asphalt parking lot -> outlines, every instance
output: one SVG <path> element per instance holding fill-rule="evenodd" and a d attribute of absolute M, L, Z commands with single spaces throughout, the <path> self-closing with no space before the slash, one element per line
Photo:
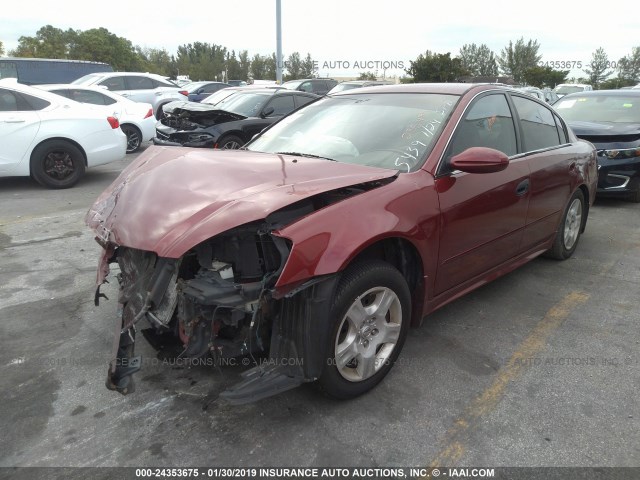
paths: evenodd
<path fill-rule="evenodd" d="M 252 405 L 231 406 L 217 398 L 220 392 L 238 380 L 241 368 L 184 367 L 162 363 L 142 339 L 136 350 L 145 357 L 144 369 L 136 376 L 137 392 L 125 397 L 104 388 L 116 307 L 116 286 L 112 283 L 102 290 L 111 299 L 95 307 L 93 301 L 96 262 L 100 248 L 82 221 L 88 206 L 135 156 L 128 156 L 122 161 L 92 169 L 75 189 L 60 191 L 45 190 L 27 178 L 0 178 L 0 406 L 0 466 L 485 466 L 640 466 L 640 205 L 616 200 L 597 200 L 575 256 L 563 263 L 541 258 L 441 309 L 410 333 L 398 363 L 378 388 L 354 401 L 339 402 L 323 397 L 310 384 Z"/>

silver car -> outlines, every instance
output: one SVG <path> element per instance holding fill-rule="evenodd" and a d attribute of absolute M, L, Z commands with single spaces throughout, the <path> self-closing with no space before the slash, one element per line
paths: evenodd
<path fill-rule="evenodd" d="M 159 75 L 148 73 L 122 72 L 101 72 L 86 75 L 72 82 L 72 84 L 83 85 L 101 86 L 134 101 L 152 104 L 153 112 L 157 119 L 163 118 L 164 113 L 162 107 L 171 101 L 188 101 L 188 93 L 169 80 Z"/>

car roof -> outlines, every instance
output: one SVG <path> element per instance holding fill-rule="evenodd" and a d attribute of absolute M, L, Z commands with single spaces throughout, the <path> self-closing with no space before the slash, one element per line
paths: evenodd
<path fill-rule="evenodd" d="M 100 86 L 93 85 L 71 84 L 42 84 L 33 86 L 38 89 L 49 92 L 55 89 L 64 89 L 83 90 L 97 92 L 115 100 L 115 101 L 129 104 L 131 103 L 138 104 L 142 102 L 136 102 L 126 97 L 120 95 Z"/>
<path fill-rule="evenodd" d="M 192 84 L 190 85 L 197 84 L 203 85 L 206 84 L 217 84 L 228 85 L 227 83 L 218 81 L 192 81 L 187 84 L 184 85 Z"/>
<path fill-rule="evenodd" d="M 15 78 L 5 78 L 0 80 L 0 86 L 12 89 L 44 99 L 52 103 L 59 104 L 66 104 L 71 101 L 73 105 L 80 105 L 76 102 L 51 92 L 34 87 L 18 83 Z"/>
<path fill-rule="evenodd" d="M 497 89 L 508 91 L 513 89 L 505 87 L 501 85 L 487 84 L 459 83 L 417 83 L 413 84 L 405 84 L 381 85 L 366 87 L 338 92 L 330 95 L 359 95 L 371 92 L 379 94 L 386 93 L 424 93 L 445 94 L 462 95 L 474 89 L 478 91 Z"/>
<path fill-rule="evenodd" d="M 167 77 L 153 73 L 137 72 L 93 72 L 87 75 L 89 75 L 108 77 L 127 75 L 132 76 L 141 76 L 157 78 L 167 81 Z"/>
<path fill-rule="evenodd" d="M 296 79 L 290 80 L 286 82 L 283 83 L 301 82 L 306 81 L 311 81 L 326 80 L 330 80 L 335 81 L 334 79 L 326 77 L 321 77 L 323 78 L 312 78 Z"/>
<path fill-rule="evenodd" d="M 592 90 L 594 91 L 577 92 L 566 95 L 561 98 L 562 101 L 566 98 L 577 97 L 587 97 L 610 96 L 622 96 L 627 97 L 629 96 L 640 97 L 640 91 L 626 90 Z"/>
<path fill-rule="evenodd" d="M 307 92 L 302 92 L 293 90 L 289 90 L 285 88 L 279 86 L 276 88 L 268 88 L 270 87 L 262 88 L 252 88 L 246 89 L 242 87 L 230 87 L 230 89 L 236 90 L 240 92 L 244 91 L 252 93 L 267 93 L 275 95 L 306 95 L 314 97 L 317 97 L 317 95 Z"/>

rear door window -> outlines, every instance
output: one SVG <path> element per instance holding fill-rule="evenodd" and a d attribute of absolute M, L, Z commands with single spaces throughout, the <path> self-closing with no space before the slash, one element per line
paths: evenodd
<path fill-rule="evenodd" d="M 517 112 L 520 119 L 520 123 L 523 139 L 523 151 L 528 152 L 558 146 L 560 142 L 557 126 L 552 113 L 548 108 L 532 100 L 526 98 L 513 95 L 512 98 Z"/>
<path fill-rule="evenodd" d="M 154 82 L 150 78 L 141 76 L 131 76 L 127 78 L 128 90 L 149 90 L 155 88 Z"/>

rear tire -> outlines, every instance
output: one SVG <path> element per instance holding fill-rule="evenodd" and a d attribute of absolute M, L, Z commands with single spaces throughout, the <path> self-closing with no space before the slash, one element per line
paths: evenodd
<path fill-rule="evenodd" d="M 121 125 L 121 129 L 125 134 L 127 138 L 127 145 L 126 152 L 127 154 L 136 152 L 140 148 L 142 141 L 142 135 L 140 131 L 136 126 L 129 124 Z"/>
<path fill-rule="evenodd" d="M 69 188 L 75 185 L 85 173 L 85 163 L 84 156 L 79 148 L 67 141 L 63 140 L 52 140 L 41 144 L 35 148 L 31 155 L 30 168 L 31 174 L 37 182 L 46 187 L 54 189 L 62 189 Z"/>
<path fill-rule="evenodd" d="M 568 259 L 574 252 L 577 246 L 580 236 L 580 232 L 583 224 L 583 215 L 585 215 L 585 200 L 582 192 L 579 188 L 572 196 L 565 211 L 552 248 L 548 252 L 550 257 L 560 260 Z"/>
<path fill-rule="evenodd" d="M 411 316 L 411 304 L 409 288 L 406 281 L 399 271 L 386 262 L 375 260 L 353 265 L 346 270 L 338 285 L 328 320 L 331 330 L 328 348 L 328 356 L 319 380 L 320 387 L 332 397 L 340 399 L 354 398 L 368 391 L 377 385 L 389 372 L 401 351 L 407 334 Z"/>

